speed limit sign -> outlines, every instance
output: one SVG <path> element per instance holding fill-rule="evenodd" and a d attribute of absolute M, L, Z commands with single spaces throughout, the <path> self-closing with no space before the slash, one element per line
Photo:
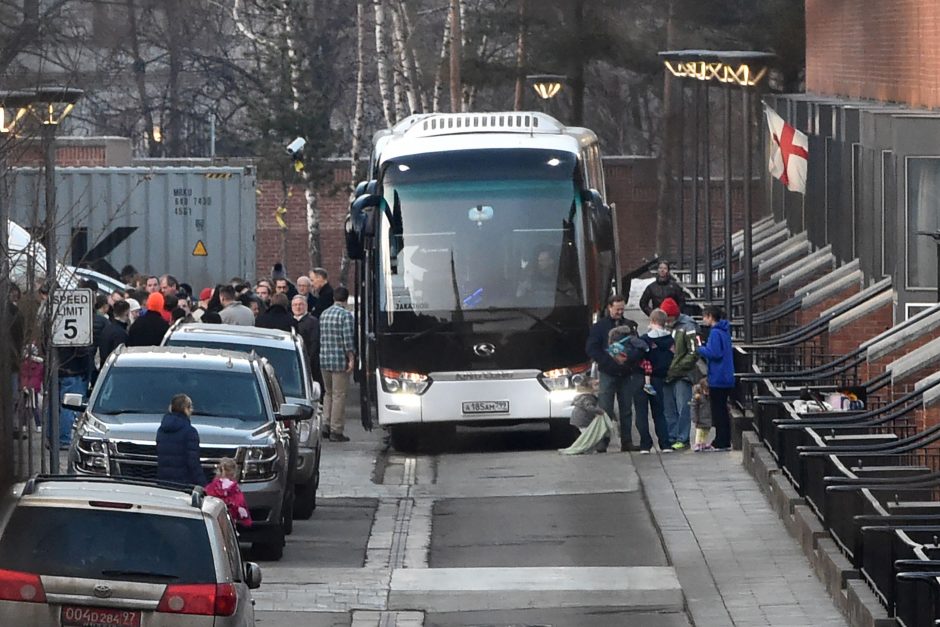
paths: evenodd
<path fill-rule="evenodd" d="M 90 346 L 93 342 L 93 333 L 94 297 L 91 289 L 75 289 L 71 290 L 53 290 L 50 302 L 52 309 L 52 344 L 59 347 L 70 346 Z"/>

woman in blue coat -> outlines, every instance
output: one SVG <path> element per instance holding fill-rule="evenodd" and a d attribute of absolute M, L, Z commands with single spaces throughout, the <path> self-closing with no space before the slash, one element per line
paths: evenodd
<path fill-rule="evenodd" d="M 156 437 L 157 461 L 157 479 L 184 484 L 205 486 L 208 482 L 200 461 L 200 442 L 198 433 L 191 423 L 190 417 L 193 410 L 192 400 L 185 394 L 177 394 L 172 399 L 169 411 L 163 418 Z"/>
<path fill-rule="evenodd" d="M 719 451 L 731 450 L 731 433 L 728 401 L 735 384 L 732 345 L 729 322 L 724 318 L 722 310 L 715 306 L 707 306 L 703 312 L 703 325 L 711 327 L 707 343 L 697 349 L 698 354 L 707 360 L 707 377 L 710 390 L 710 400 L 712 415 L 716 433 L 712 446 Z"/>

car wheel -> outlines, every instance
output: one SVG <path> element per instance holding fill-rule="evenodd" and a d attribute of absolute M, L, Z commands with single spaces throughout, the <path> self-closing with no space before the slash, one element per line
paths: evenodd
<path fill-rule="evenodd" d="M 295 502 L 293 510 L 293 516 L 295 520 L 306 520 L 311 517 L 316 507 L 316 486 L 312 480 L 310 483 L 295 486 Z"/>
<path fill-rule="evenodd" d="M 277 561 L 281 560 L 283 556 L 284 544 L 283 539 L 278 541 L 262 543 L 257 542 L 252 544 L 252 550 L 253 558 L 262 561 Z"/>
<path fill-rule="evenodd" d="M 293 531 L 294 510 L 295 500 L 293 493 L 288 492 L 285 496 L 285 501 L 282 507 L 282 511 L 281 515 L 282 519 L 281 524 L 284 535 L 291 535 Z"/>

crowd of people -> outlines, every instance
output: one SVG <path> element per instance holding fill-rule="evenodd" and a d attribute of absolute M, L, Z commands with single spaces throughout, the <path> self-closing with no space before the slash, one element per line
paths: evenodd
<path fill-rule="evenodd" d="M 104 295 L 94 280 L 87 279 L 80 282 L 78 287 L 91 288 L 94 294 L 93 345 L 86 347 L 56 347 L 60 404 L 67 392 L 86 394 L 94 384 L 99 370 L 112 352 L 120 346 L 159 346 L 171 325 L 192 322 L 246 326 L 295 331 L 302 337 L 312 372 L 324 391 L 324 435 L 333 441 L 346 442 L 349 438 L 344 434 L 346 392 L 354 361 L 353 314 L 345 308 L 350 292 L 344 287 L 332 288 L 326 269 L 316 268 L 292 281 L 287 277 L 282 264 L 276 263 L 269 278 L 259 278 L 254 282 L 238 277 L 227 282 L 201 288 L 198 292 L 172 275 L 140 275 L 131 265 L 124 268 L 120 278 L 129 286 Z M 39 394 L 43 376 L 26 378 L 28 365 L 42 361 L 41 324 L 31 329 L 26 322 L 30 317 L 41 318 L 46 288 L 40 288 L 33 299 L 21 299 L 20 290 L 13 285 L 8 312 L 14 342 L 10 352 L 14 373 L 14 397 L 19 403 L 26 393 Z M 58 442 L 60 448 L 68 448 L 76 413 L 68 408 L 60 407 Z M 37 410 L 34 416 L 35 430 L 41 431 L 41 414 Z"/>
<path fill-rule="evenodd" d="M 596 365 L 597 377 L 582 382 L 575 397 L 572 424 L 582 430 L 582 436 L 563 453 L 606 452 L 613 429 L 598 427 L 618 415 L 621 451 L 639 450 L 640 454 L 648 454 L 655 450 L 665 453 L 690 449 L 697 452 L 726 451 L 731 449 L 731 428 L 728 401 L 734 385 L 733 355 L 729 323 L 720 307 L 705 306 L 700 328 L 691 317 L 681 312 L 681 288 L 670 275 L 668 263 L 661 263 L 655 279 L 640 298 L 640 305 L 649 317 L 647 330 L 641 336 L 638 323 L 625 317 L 625 297 L 618 295 L 609 298 L 605 314 L 592 326 L 585 350 Z M 637 448 L 632 438 L 634 423 L 640 440 Z M 712 428 L 716 433 L 712 441 L 708 441 Z M 652 414 L 653 434 L 649 431 Z"/>

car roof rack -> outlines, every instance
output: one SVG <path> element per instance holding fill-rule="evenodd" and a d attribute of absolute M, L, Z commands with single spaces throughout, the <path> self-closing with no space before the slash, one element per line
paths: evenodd
<path fill-rule="evenodd" d="M 36 474 L 27 480 L 22 491 L 23 496 L 34 494 L 39 484 L 50 482 L 121 484 L 145 487 L 154 487 L 189 494 L 191 498 L 190 503 L 192 507 L 201 509 L 205 496 L 205 491 L 203 487 L 156 479 L 147 479 L 116 476 L 95 476 L 48 474 Z"/>

